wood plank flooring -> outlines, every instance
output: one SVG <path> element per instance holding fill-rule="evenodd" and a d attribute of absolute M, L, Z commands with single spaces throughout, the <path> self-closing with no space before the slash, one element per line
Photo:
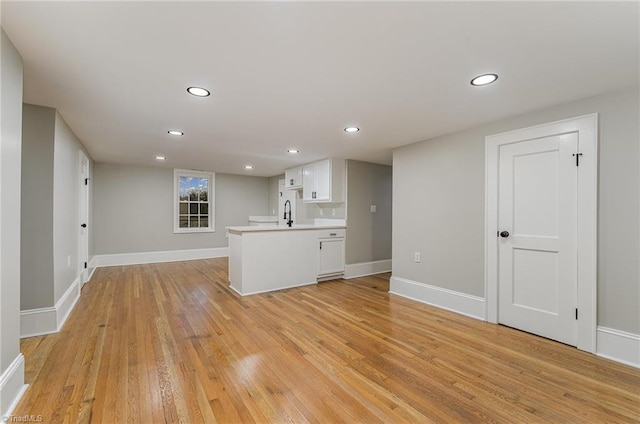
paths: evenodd
<path fill-rule="evenodd" d="M 228 287 L 226 258 L 207 260 L 97 269 L 61 333 L 22 340 L 21 346 L 26 358 L 26 380 L 31 386 L 14 412 L 15 416 L 42 415 L 45 422 L 92 423 L 224 423 L 439 422 L 534 422 L 581 423 L 640 422 L 640 371 L 561 344 L 501 326 L 489 324 L 388 294 L 388 274 L 349 280 L 339 280 L 267 294 L 240 297 Z"/>

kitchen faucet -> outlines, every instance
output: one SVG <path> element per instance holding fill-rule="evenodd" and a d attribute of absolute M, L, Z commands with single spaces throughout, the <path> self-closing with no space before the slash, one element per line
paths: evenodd
<path fill-rule="evenodd" d="M 293 222 L 292 219 L 292 212 L 291 208 L 292 208 L 290 200 L 286 200 L 284 206 L 284 215 L 283 219 L 287 219 L 287 221 L 286 222 L 289 227 L 291 227 Z M 287 203 L 289 205 L 288 220 L 287 217 Z"/>

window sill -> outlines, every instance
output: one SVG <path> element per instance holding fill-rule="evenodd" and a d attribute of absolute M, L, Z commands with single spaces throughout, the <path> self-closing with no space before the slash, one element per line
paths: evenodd
<path fill-rule="evenodd" d="M 215 229 L 174 229 L 173 233 L 176 234 L 185 234 L 204 233 L 211 233 L 215 232 Z"/>

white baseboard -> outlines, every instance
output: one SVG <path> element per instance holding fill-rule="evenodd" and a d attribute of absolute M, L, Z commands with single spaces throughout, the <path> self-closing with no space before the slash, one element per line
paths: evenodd
<path fill-rule="evenodd" d="M 80 297 L 80 279 L 77 278 L 58 301 L 54 307 L 49 307 L 20 311 L 21 338 L 32 337 L 59 332 Z"/>
<path fill-rule="evenodd" d="M 45 308 L 42 308 L 20 311 L 20 337 L 23 338 L 31 337 L 55 333 L 58 331 L 57 326 L 57 312 L 55 307 L 49 307 Z"/>
<path fill-rule="evenodd" d="M 223 257 L 228 257 L 228 247 L 216 248 L 192 249 L 168 251 L 146 252 L 95 255 L 92 260 L 94 267 L 118 266 L 181 261 L 203 259 Z"/>
<path fill-rule="evenodd" d="M 10 416 L 28 387 L 28 385 L 24 384 L 24 369 L 25 365 L 23 353 L 19 353 L 9 366 L 0 376 L 0 417 L 4 418 Z"/>
<path fill-rule="evenodd" d="M 85 284 L 90 281 L 94 274 L 96 269 L 95 264 L 95 260 L 93 259 L 89 262 L 88 271 L 89 272 L 86 282 L 85 280 Z"/>
<path fill-rule="evenodd" d="M 596 355 L 619 362 L 638 368 L 640 368 L 640 335 L 635 334 L 599 326 L 597 328 L 597 342 Z"/>
<path fill-rule="evenodd" d="M 481 320 L 486 320 L 486 310 L 485 299 L 480 297 L 470 295 L 402 278 L 392 276 L 390 280 L 390 293 L 414 300 Z"/>
<path fill-rule="evenodd" d="M 80 297 L 81 282 L 80 278 L 76 278 L 76 279 L 59 300 L 55 306 L 57 314 L 57 328 L 58 332 L 61 329 Z"/>
<path fill-rule="evenodd" d="M 391 258 L 386 260 L 382 260 L 352 264 L 345 265 L 345 272 L 343 278 L 348 279 L 371 275 L 387 272 L 390 272 L 392 268 L 392 262 Z"/>
<path fill-rule="evenodd" d="M 238 289 L 230 285 L 229 287 L 235 292 L 242 296 L 247 296 L 251 295 L 271 292 L 272 293 L 283 290 L 317 284 L 317 281 L 310 282 L 301 284 L 295 284 L 283 287 L 279 287 L 277 290 L 271 289 L 261 290 L 250 292 L 245 293 L 241 293 Z"/>

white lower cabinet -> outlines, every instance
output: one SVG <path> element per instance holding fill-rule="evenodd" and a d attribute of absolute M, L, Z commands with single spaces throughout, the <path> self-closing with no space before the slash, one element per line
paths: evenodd
<path fill-rule="evenodd" d="M 342 274 L 344 273 L 345 265 L 345 248 L 344 229 L 339 231 L 321 232 L 318 242 L 318 277 L 321 278 Z"/>
<path fill-rule="evenodd" d="M 345 241 L 346 229 L 326 227 L 319 229 L 312 225 L 299 225 L 294 227 L 280 226 L 249 226 L 227 227 L 229 238 L 229 280 L 231 289 L 243 296 L 314 284 L 318 282 L 342 276 L 345 268 Z"/>

